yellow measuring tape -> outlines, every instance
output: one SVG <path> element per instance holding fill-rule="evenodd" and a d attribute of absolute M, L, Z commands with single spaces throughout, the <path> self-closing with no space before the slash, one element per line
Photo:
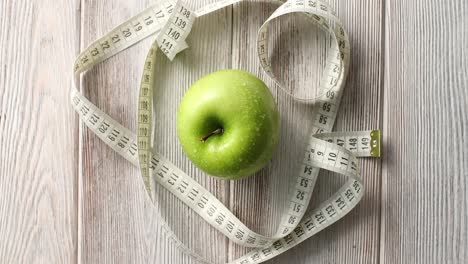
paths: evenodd
<path fill-rule="evenodd" d="M 346 32 L 328 4 L 315 0 L 266 1 L 281 5 L 260 28 L 257 39 L 257 53 L 263 69 L 284 91 L 284 86 L 271 70 L 271 64 L 268 54 L 268 25 L 270 21 L 285 14 L 298 13 L 306 16 L 310 22 L 329 33 L 333 37 L 320 85 L 319 93 L 313 100 L 315 107 L 312 117 L 314 126 L 308 142 L 303 146 L 304 158 L 298 162 L 297 169 L 293 171 L 288 203 L 283 212 L 279 227 L 274 236 L 266 236 L 255 232 L 248 227 L 206 189 L 166 159 L 152 150 L 153 112 L 153 92 L 155 80 L 154 67 L 157 57 L 166 56 L 171 60 L 181 51 L 188 47 L 185 41 L 196 18 L 241 1 L 242 0 L 226 0 L 217 2 L 194 11 L 183 2 L 172 0 L 163 0 L 120 25 L 109 33 L 94 42 L 77 57 L 74 70 L 75 75 L 71 95 L 73 105 L 83 121 L 92 131 L 118 153 L 135 165 L 140 167 L 143 182 L 150 197 L 154 203 L 155 184 L 160 184 L 172 193 L 214 227 L 236 243 L 254 250 L 231 263 L 259 263 L 272 258 L 312 236 L 341 218 L 357 205 L 364 193 L 357 157 L 380 157 L 380 132 L 376 130 L 355 132 L 331 132 L 336 116 L 349 66 L 349 41 Z M 83 96 L 77 89 L 80 75 L 95 65 L 153 34 L 158 34 L 146 58 L 138 99 L 137 134 L 131 132 L 99 109 Z M 337 192 L 311 212 L 306 213 L 320 168 L 347 176 L 348 180 Z M 183 245 L 165 222 L 161 217 L 162 230 L 181 251 L 204 263 L 210 263 Z M 313 101 L 306 98 L 296 98 L 300 100 Z"/>

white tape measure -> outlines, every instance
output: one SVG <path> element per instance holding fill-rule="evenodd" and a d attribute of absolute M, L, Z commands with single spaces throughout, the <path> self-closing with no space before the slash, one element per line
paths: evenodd
<path fill-rule="evenodd" d="M 251 252 L 231 263 L 259 263 L 278 255 L 327 227 L 348 213 L 360 200 L 364 193 L 357 157 L 380 157 L 380 131 L 373 131 L 330 133 L 336 116 L 349 66 L 349 41 L 347 35 L 340 22 L 327 4 L 317 0 L 295 0 L 283 1 L 267 0 L 281 5 L 260 28 L 257 40 L 257 51 L 263 69 L 284 90 L 284 86 L 274 75 L 268 55 L 268 23 L 275 18 L 289 13 L 300 13 L 306 16 L 310 22 L 328 32 L 333 38 L 320 84 L 319 94 L 314 100 L 315 106 L 314 113 L 311 117 L 314 121 L 313 133 L 304 147 L 304 159 L 297 162 L 297 169 L 290 172 L 295 175 L 290 184 L 288 206 L 285 207 L 280 224 L 275 234 L 271 237 L 256 233 L 243 223 L 211 193 L 159 154 L 153 153 L 152 146 L 152 116 L 153 92 L 155 80 L 154 67 L 157 57 L 164 54 L 171 60 L 181 51 L 188 47 L 185 41 L 197 16 L 205 15 L 242 0 L 223 0 L 194 11 L 182 2 L 174 0 L 163 0 L 130 19 L 93 43 L 77 57 L 74 70 L 75 74 L 73 88 L 71 93 L 73 105 L 86 125 L 99 137 L 118 153 L 135 165 L 140 167 L 144 184 L 149 195 L 154 203 L 154 184 L 160 184 L 186 204 L 211 225 L 224 234 L 232 241 L 242 246 L 255 248 Z M 95 106 L 77 90 L 80 74 L 91 68 L 95 65 L 155 33 L 159 33 L 146 58 L 138 100 L 137 135 L 128 130 Z M 320 168 L 346 175 L 349 179 L 334 195 L 311 212 L 305 215 Z M 210 263 L 183 245 L 161 217 L 162 229 L 180 250 L 204 263 Z M 301 101 L 307 98 L 296 98 Z"/>

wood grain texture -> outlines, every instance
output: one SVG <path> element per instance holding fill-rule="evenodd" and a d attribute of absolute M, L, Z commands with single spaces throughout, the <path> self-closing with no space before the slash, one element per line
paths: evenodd
<path fill-rule="evenodd" d="M 312 114 L 312 105 L 305 105 L 289 98 L 261 73 L 260 66 L 257 60 L 254 43 L 257 31 L 261 24 L 274 9 L 273 5 L 248 3 L 237 4 L 234 10 L 233 67 L 243 68 L 261 76 L 276 95 L 281 114 L 282 134 L 279 149 L 270 167 L 258 175 L 243 182 L 231 184 L 231 203 L 232 210 L 244 221 L 258 230 L 271 233 L 277 227 L 285 196 L 288 177 L 292 176 L 294 161 L 302 155 L 299 145 L 308 133 L 313 120 L 309 118 Z M 375 129 L 380 127 L 381 117 L 380 109 L 383 54 L 382 55 L 383 1 L 333 1 L 329 3 L 334 7 L 350 36 L 352 54 L 351 59 L 351 68 L 341 106 L 335 127 L 337 131 Z M 349 215 L 332 226 L 268 263 L 378 263 L 379 257 L 380 213 L 380 161 L 368 159 L 361 163 L 366 192 L 364 199 Z M 313 95 L 324 65 L 326 50 L 325 39 L 327 35 L 316 29 L 306 21 L 297 17 L 280 18 L 272 27 L 273 38 L 272 63 L 277 65 L 276 71 L 291 92 L 297 96 Z M 313 197 L 312 207 L 329 197 L 344 183 L 343 179 L 327 172 L 321 172 Z M 233 259 L 248 251 L 231 243 L 230 254 Z M 274 195 L 283 200 L 274 200 Z M 258 191 L 261 195 L 255 195 L 254 190 Z"/>
<path fill-rule="evenodd" d="M 149 213 L 145 213 L 145 195 L 140 186 L 139 173 L 133 166 L 109 148 L 97 137 L 84 127 L 82 131 L 82 156 L 81 165 L 83 175 L 80 175 L 80 238 L 79 263 L 100 263 L 123 262 L 127 263 L 134 261 L 138 263 L 149 262 L 146 258 L 150 249 L 146 243 L 145 239 L 147 235 L 143 226 L 138 220 L 153 216 Z M 95 104 L 118 121 L 129 128 L 134 130 L 135 111 L 133 99 L 137 97 L 137 89 L 142 70 L 142 63 L 146 55 L 146 50 L 141 46 L 149 45 L 147 40 L 137 48 L 123 52 L 91 70 L 83 78 L 82 92 Z M 147 1 L 134 1 L 130 3 L 122 1 L 82 1 L 81 49 L 84 48 L 95 39 L 103 35 L 127 18 L 132 16 L 147 5 Z"/>
<path fill-rule="evenodd" d="M 79 126 L 77 115 L 68 104 L 71 65 L 78 50 L 152 3 L 148 0 L 126 1 L 57 1 L 47 0 L 25 1 L 0 0 L 0 238 L 0 263 L 196 263 L 175 250 L 161 234 L 159 215 L 166 220 L 183 242 L 198 253 L 217 263 L 225 263 L 249 251 L 233 244 L 165 190 L 159 187 L 156 208 L 147 197 L 138 170 L 116 154 L 85 128 Z M 468 17 L 468 4 L 462 0 L 451 1 L 429 0 L 403 1 L 329 0 L 349 33 L 352 47 L 351 68 L 335 130 L 357 130 L 382 128 L 384 140 L 383 161 L 366 159 L 361 162 L 366 194 L 363 201 L 345 218 L 312 238 L 267 263 L 468 263 L 468 142 L 465 138 L 468 130 Z M 255 50 L 256 31 L 277 6 L 258 1 L 247 1 L 199 19 L 188 40 L 190 49 L 180 54 L 173 63 L 160 58 L 157 68 L 158 83 L 155 94 L 155 148 L 213 193 L 250 227 L 259 232 L 271 235 L 276 229 L 286 196 L 286 187 L 301 142 L 308 132 L 312 107 L 290 99 L 261 71 Z M 175 134 L 175 113 L 182 96 L 191 83 L 206 74 L 224 68 L 238 68 L 250 71 L 265 81 L 276 98 L 281 112 L 282 134 L 280 146 L 272 162 L 256 176 L 241 181 L 228 183 L 210 178 L 193 166 L 183 155 Z M 272 22 L 271 51 L 274 69 L 292 92 L 298 95 L 312 94 L 325 59 L 326 35 L 295 15 Z M 84 76 L 82 90 L 91 101 L 129 128 L 135 129 L 136 100 L 144 59 L 153 37 L 99 65 Z M 330 173 L 321 173 L 314 194 L 312 207 L 330 195 L 344 182 Z M 189 1 L 196 8 L 217 0 Z"/>
<path fill-rule="evenodd" d="M 468 157 L 466 152 L 468 142 L 465 138 L 468 130 L 468 76 L 468 52 L 468 3 L 464 1 L 401 1 L 386 1 L 386 45 L 384 113 L 384 152 L 383 177 L 381 259 L 381 263 L 468 263 L 468 257 Z"/>
<path fill-rule="evenodd" d="M 163 239 L 158 218 L 159 214 L 168 221 L 170 226 L 183 242 L 196 251 L 210 260 L 223 263 L 226 259 L 226 238 L 212 228 L 171 194 L 162 188 L 157 189 L 157 208 L 153 206 L 146 194 L 138 170 L 116 154 L 89 131 L 83 130 L 83 151 L 82 214 L 81 261 L 88 263 L 180 263 L 184 261 L 192 262 L 179 253 Z M 193 82 L 209 72 L 228 67 L 230 63 L 231 29 L 231 12 L 228 8 L 217 13 L 200 18 L 195 25 L 188 41 L 190 49 L 181 54 L 171 63 L 161 55 L 156 67 L 155 108 L 155 149 L 183 170 L 187 172 L 221 200 L 226 202 L 227 184 L 207 176 L 194 167 L 183 155 L 177 139 L 175 125 L 177 108 L 184 93 Z M 99 107 L 130 129 L 135 130 L 137 92 L 141 76 L 144 59 L 151 43 L 151 39 L 144 42 L 114 57 L 89 72 L 84 79 L 84 93 Z M 83 1 L 83 12 L 84 16 L 82 32 L 83 46 L 89 43 L 150 4 L 146 1 Z M 210 2 L 208 1 L 196 2 L 195 8 Z"/>
<path fill-rule="evenodd" d="M 79 35 L 76 31 L 79 14 L 76 7 L 77 1 L 65 1 L 40 0 L 36 1 L 0 1 L 0 238 L 0 263 L 75 263 L 77 244 L 77 206 L 76 179 L 78 156 L 77 140 L 78 134 L 77 118 L 72 108 L 68 107 L 70 79 L 74 57 L 78 50 L 78 39 Z M 57 105 L 63 106 L 57 112 Z"/>

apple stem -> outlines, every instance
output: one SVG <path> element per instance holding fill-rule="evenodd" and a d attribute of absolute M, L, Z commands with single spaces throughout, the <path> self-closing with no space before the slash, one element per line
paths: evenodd
<path fill-rule="evenodd" d="M 201 142 L 205 142 L 207 139 L 213 135 L 217 134 L 221 134 L 225 131 L 224 130 L 223 128 L 218 128 L 200 139 Z"/>

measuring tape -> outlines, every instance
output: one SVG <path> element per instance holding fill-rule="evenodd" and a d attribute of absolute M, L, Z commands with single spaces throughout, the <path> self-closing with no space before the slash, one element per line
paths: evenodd
<path fill-rule="evenodd" d="M 192 209 L 211 225 L 231 240 L 240 245 L 253 248 L 252 251 L 230 263 L 259 263 L 272 258 L 296 245 L 337 221 L 358 204 L 364 193 L 357 157 L 380 157 L 380 132 L 376 130 L 355 132 L 331 132 L 336 116 L 349 66 L 349 41 L 346 32 L 328 4 L 315 0 L 266 1 L 281 5 L 266 21 L 260 28 L 257 39 L 257 52 L 263 70 L 284 90 L 284 86 L 273 73 L 268 53 L 268 24 L 274 19 L 283 15 L 294 13 L 301 13 L 312 23 L 330 34 L 333 40 L 330 44 L 326 63 L 317 96 L 314 100 L 313 127 L 311 136 L 303 146 L 304 158 L 297 162 L 297 168 L 293 173 L 288 194 L 288 203 L 284 210 L 279 227 L 273 236 L 264 236 L 253 231 L 241 221 L 213 195 L 189 176 L 152 149 L 153 115 L 153 92 L 155 81 L 154 66 L 158 57 L 165 56 L 171 60 L 180 52 L 188 47 L 185 41 L 196 18 L 241 1 L 242 0 L 226 0 L 213 3 L 195 11 L 181 1 L 163 0 L 120 25 L 109 33 L 94 42 L 78 56 L 75 62 L 73 88 L 71 92 L 72 104 L 87 127 L 119 154 L 135 165 L 140 167 L 143 182 L 151 200 L 155 203 L 155 184 L 160 184 Z M 103 112 L 82 95 L 77 89 L 81 74 L 101 62 L 153 34 L 158 34 L 147 55 L 139 91 L 136 135 Z M 349 179 L 337 192 L 311 212 L 306 213 L 320 168 L 344 175 Z M 189 249 L 176 237 L 165 221 L 160 217 L 162 231 L 178 249 L 203 263 L 211 263 Z M 306 98 L 296 98 L 305 101 L 310 100 Z"/>

